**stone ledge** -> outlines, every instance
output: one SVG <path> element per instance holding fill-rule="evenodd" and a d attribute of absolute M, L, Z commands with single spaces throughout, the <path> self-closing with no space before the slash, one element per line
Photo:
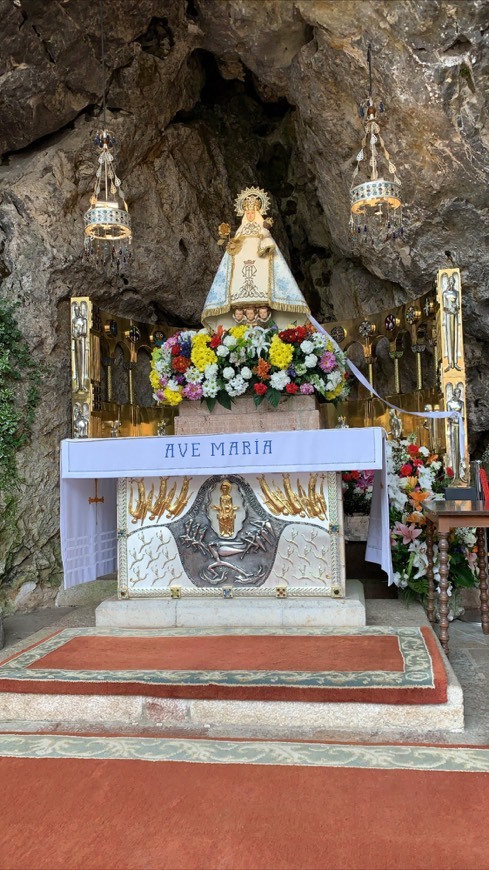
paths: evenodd
<path fill-rule="evenodd" d="M 235 598 L 231 599 L 215 598 L 150 599 L 146 598 L 126 600 L 108 599 L 98 606 L 95 612 L 96 625 L 101 627 L 140 628 L 201 627 L 310 627 L 332 626 L 345 627 L 363 627 L 366 623 L 363 584 L 357 580 L 346 580 L 346 597 L 342 599 L 313 597 L 281 599 L 275 598 Z"/>

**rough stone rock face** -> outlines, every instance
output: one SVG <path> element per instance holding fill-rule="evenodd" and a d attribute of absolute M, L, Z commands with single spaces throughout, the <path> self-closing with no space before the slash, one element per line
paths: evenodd
<path fill-rule="evenodd" d="M 489 10 L 484 0 L 466 2 L 367 0 L 115 0 L 105 4 L 108 125 L 117 138 L 116 165 L 128 199 L 134 227 L 136 266 L 126 279 L 103 277 L 82 261 L 83 213 L 87 208 L 97 157 L 92 135 L 101 125 L 102 73 L 98 3 L 73 0 L 0 0 L 0 153 L 0 254 L 1 298 L 20 302 L 18 320 L 36 358 L 44 362 L 43 393 L 32 444 L 18 459 L 23 472 L 14 531 L 0 527 L 0 575 L 15 595 L 24 582 L 56 583 L 60 577 L 57 467 L 59 440 L 69 434 L 68 301 L 71 294 L 88 293 L 105 308 L 143 319 L 195 325 L 220 256 L 215 240 L 217 224 L 223 219 L 235 224 L 232 202 L 241 186 L 257 183 L 272 193 L 274 232 L 315 314 L 325 318 L 350 317 L 400 303 L 429 289 L 437 269 L 447 264 L 446 250 L 462 269 L 466 350 L 470 382 L 470 430 L 482 446 L 489 421 L 487 341 L 489 336 L 488 252 L 488 130 Z M 382 128 L 403 184 L 407 231 L 401 248 L 354 256 L 348 230 L 349 186 L 362 131 L 357 107 L 368 91 L 367 42 L 371 41 L 374 55 L 374 92 L 383 98 L 387 111 Z"/>

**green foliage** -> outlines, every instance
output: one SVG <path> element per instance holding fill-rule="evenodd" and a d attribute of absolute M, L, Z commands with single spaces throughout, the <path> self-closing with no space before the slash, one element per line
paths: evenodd
<path fill-rule="evenodd" d="M 36 409 L 40 396 L 40 367 L 33 359 L 29 348 L 19 329 L 15 316 L 15 307 L 0 301 L 0 491 L 12 490 L 19 478 L 16 458 L 18 450 L 28 443 L 32 432 Z"/>
<path fill-rule="evenodd" d="M 225 409 L 230 410 L 232 406 L 232 402 L 230 397 L 224 390 L 220 390 L 217 397 L 218 401 Z"/>

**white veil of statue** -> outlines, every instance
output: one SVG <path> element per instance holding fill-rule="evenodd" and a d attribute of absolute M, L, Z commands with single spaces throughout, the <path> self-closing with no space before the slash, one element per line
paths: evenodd
<path fill-rule="evenodd" d="M 240 192 L 235 203 L 236 212 L 243 219 L 234 237 L 230 238 L 224 255 L 205 302 L 202 318 L 203 325 L 213 333 L 220 324 L 226 328 L 237 324 L 268 326 L 273 322 L 281 329 L 293 323 L 304 323 L 310 314 L 310 310 L 284 258 L 270 234 L 269 227 L 273 221 L 265 219 L 270 204 L 268 195 L 261 188 L 251 187 Z M 228 225 L 220 225 L 221 236 L 225 238 L 230 232 Z"/>

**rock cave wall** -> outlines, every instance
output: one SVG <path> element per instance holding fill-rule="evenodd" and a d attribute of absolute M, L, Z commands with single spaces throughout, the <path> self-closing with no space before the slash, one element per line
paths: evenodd
<path fill-rule="evenodd" d="M 105 4 L 108 122 L 118 141 L 117 166 L 127 194 L 134 227 L 136 264 L 128 278 L 104 278 L 82 261 L 83 212 L 87 208 L 96 158 L 92 135 L 100 125 L 102 79 L 97 0 L 0 0 L 2 27 L 0 35 L 0 253 L 1 299 L 18 303 L 17 319 L 36 359 L 43 363 L 42 397 L 31 445 L 18 456 L 23 479 L 16 492 L 16 516 L 0 519 L 0 577 L 10 599 L 33 607 L 51 600 L 61 577 L 57 478 L 59 441 L 70 433 L 68 299 L 73 294 L 89 293 L 103 307 L 144 320 L 195 325 L 220 257 L 215 228 L 223 220 L 233 221 L 233 199 L 240 188 L 257 182 L 272 194 L 275 234 L 315 315 L 325 319 L 350 317 L 402 303 L 429 289 L 437 269 L 447 264 L 446 250 L 462 269 L 466 352 L 470 387 L 469 416 L 473 447 L 485 446 L 489 420 L 487 341 L 489 337 L 488 238 L 489 9 L 484 1 L 398 0 L 115 0 Z M 396 159 L 406 205 L 407 233 L 401 248 L 354 257 L 348 232 L 348 191 L 361 129 L 357 109 L 367 90 L 366 46 L 370 40 L 374 51 L 374 88 L 386 103 L 385 137 Z M 29 598 L 16 591 L 28 581 Z"/>

